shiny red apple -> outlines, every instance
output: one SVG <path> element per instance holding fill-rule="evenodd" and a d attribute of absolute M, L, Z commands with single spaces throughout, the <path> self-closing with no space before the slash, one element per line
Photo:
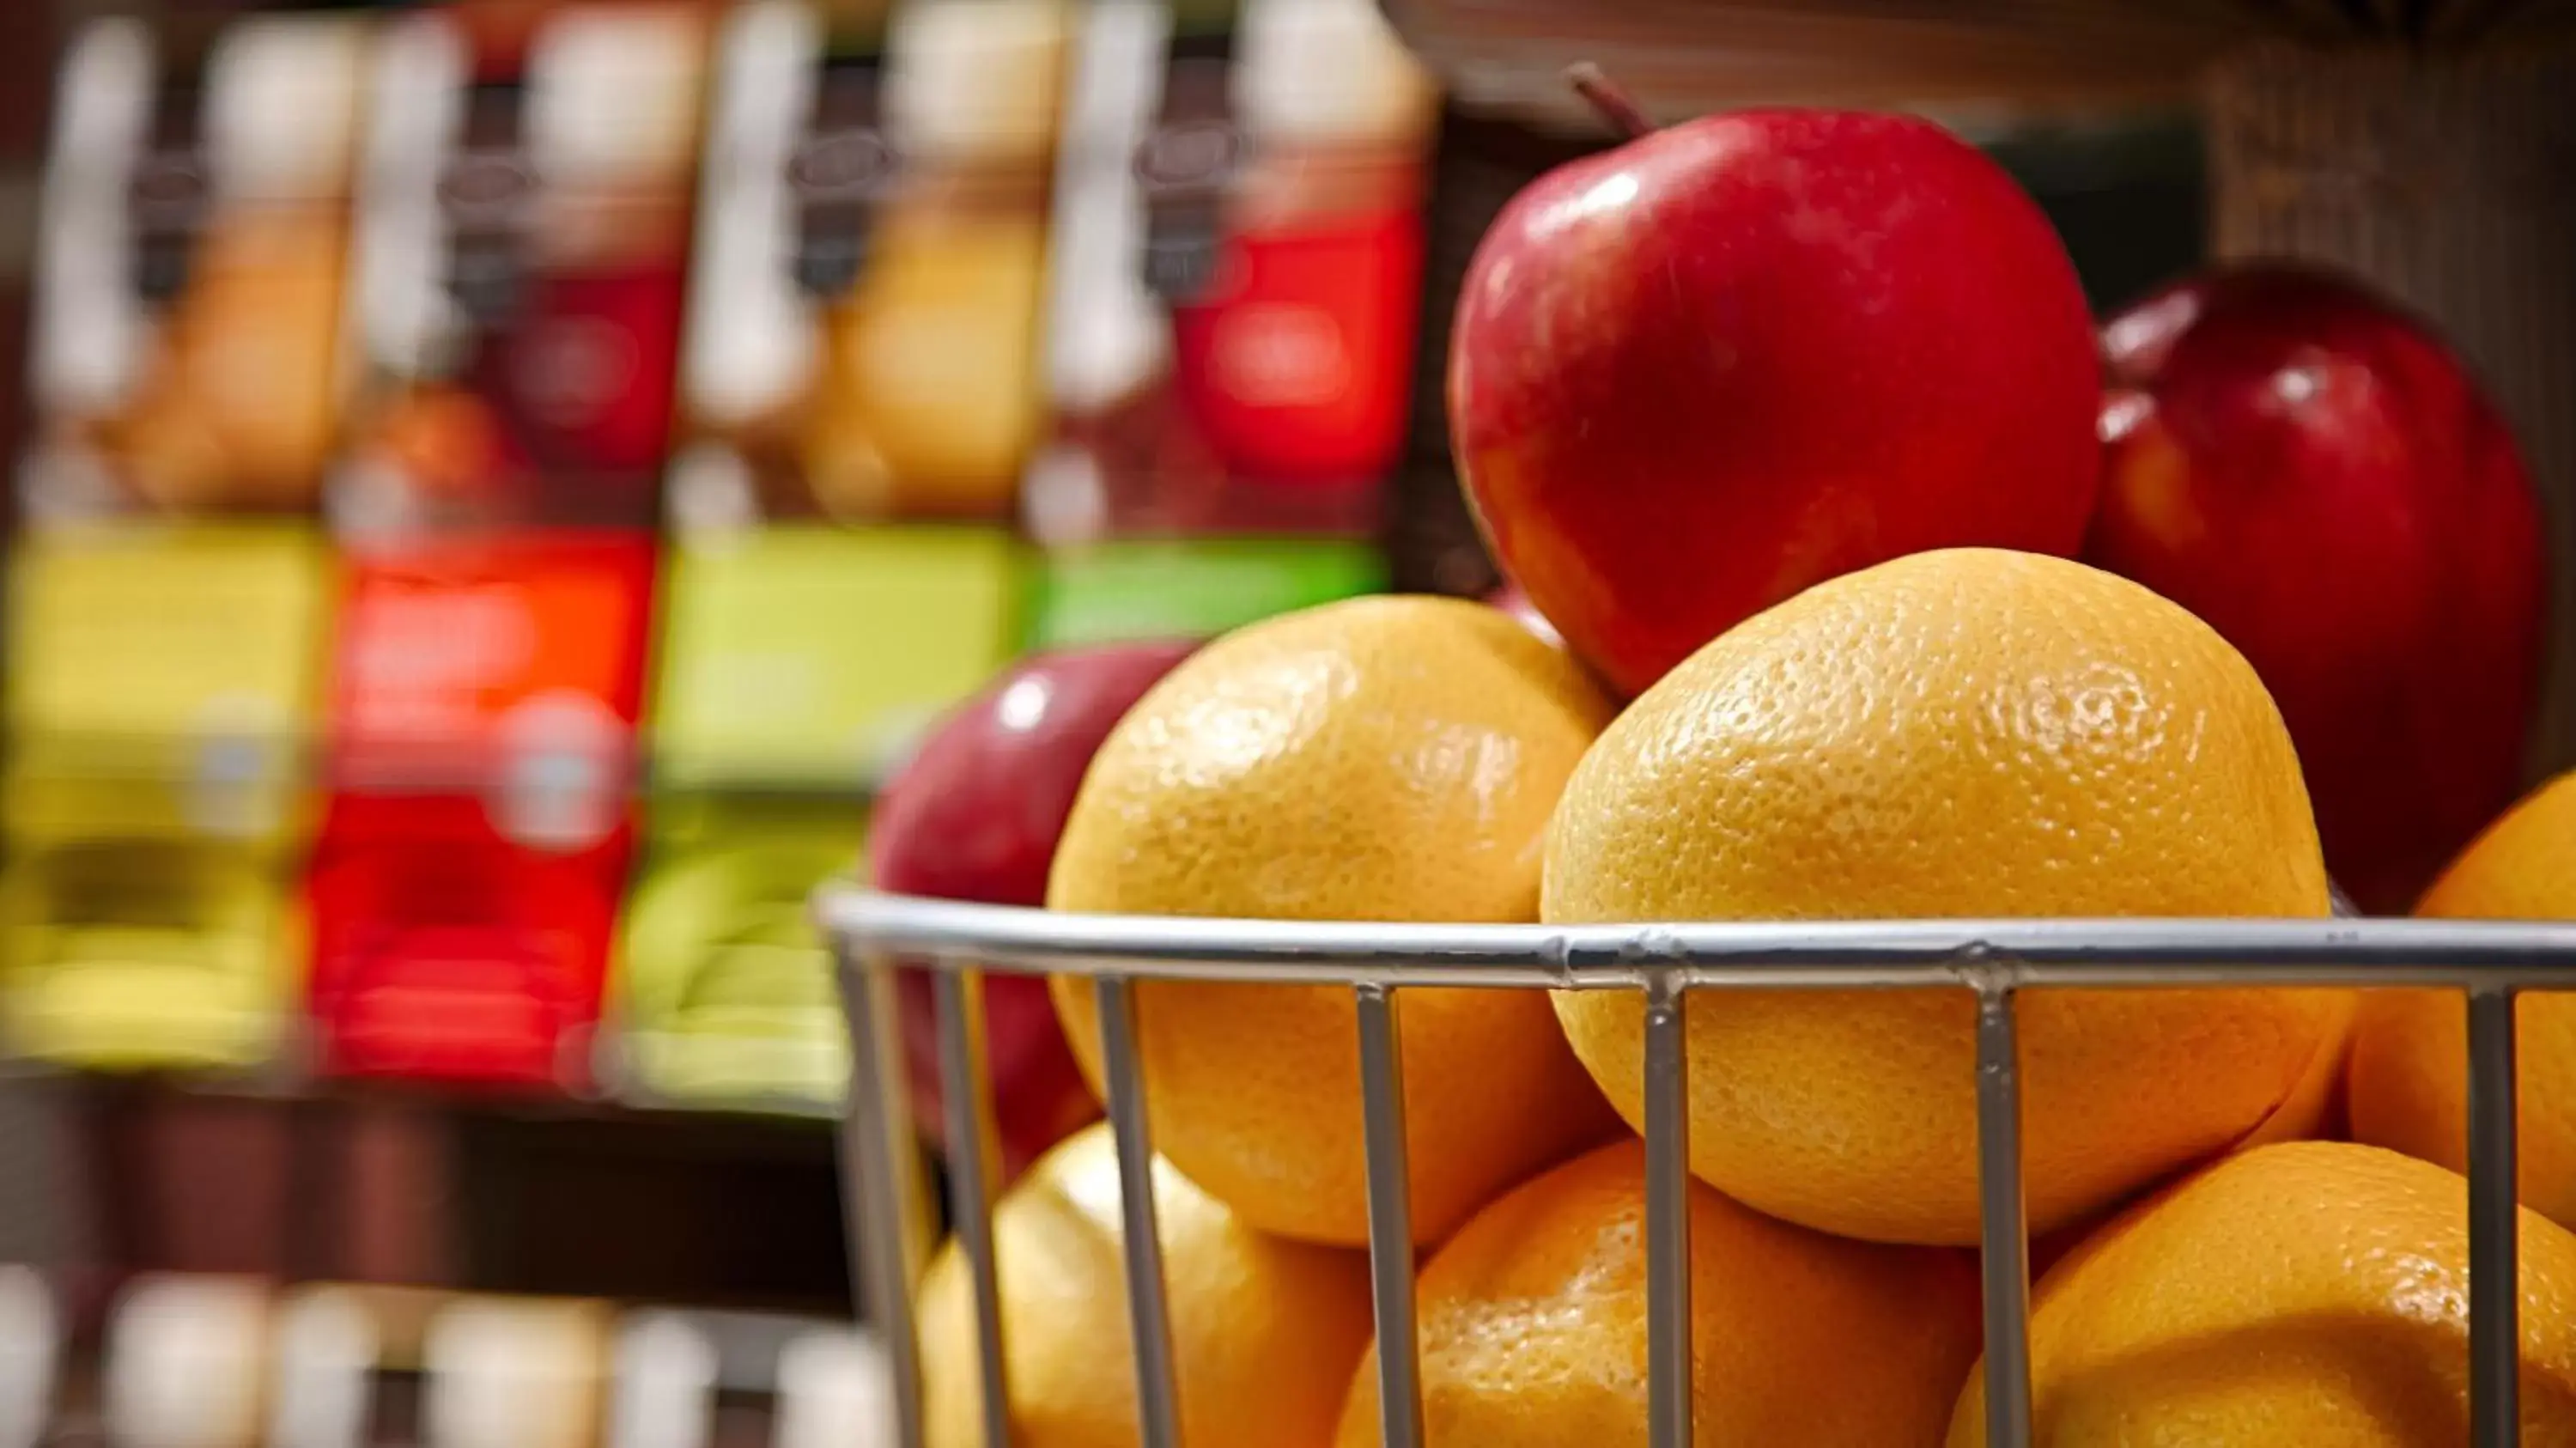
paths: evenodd
<path fill-rule="evenodd" d="M 1004 674 L 945 719 L 881 793 L 870 832 L 870 872 L 875 887 L 890 892 L 996 904 L 1043 906 L 1050 863 L 1080 781 L 1099 745 L 1136 700 L 1194 648 L 1190 643 L 1159 642 L 1117 644 L 1037 655 Z M 983 976 L 986 1047 L 1005 1180 L 1054 1143 L 1099 1113 L 1065 1043 L 1041 978 L 991 973 Z M 905 1060 L 917 1123 L 933 1139 L 943 1139 L 934 1005 L 927 977 L 906 971 L 898 989 Z"/>
<path fill-rule="evenodd" d="M 2190 608 L 2243 651 L 2274 694 L 2300 753 L 2331 871 L 2359 905 L 2373 913 L 2405 911 L 2443 863 L 2517 795 L 2537 689 L 2547 568 L 2535 492 L 2507 427 L 2469 370 L 2427 323 L 2348 278 L 2283 263 L 2216 271 L 2148 298 L 2105 326 L 2105 487 L 2086 556 Z"/>
<path fill-rule="evenodd" d="M 1996 163 L 1933 124 L 1901 115 L 1758 109 L 1655 130 L 1545 174 L 1512 199 L 1485 235 L 1465 275 L 1449 359 L 1449 419 L 1462 480 L 1495 556 L 1572 645 L 1615 686 L 1633 693 L 1730 625 L 1821 580 L 1915 550 L 1981 544 L 2072 555 L 2080 545 L 2098 480 L 2098 373 L 2090 316 L 2074 269 L 2044 214 Z"/>

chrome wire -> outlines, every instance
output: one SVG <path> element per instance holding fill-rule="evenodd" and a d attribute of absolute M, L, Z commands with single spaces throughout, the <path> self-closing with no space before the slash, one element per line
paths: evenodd
<path fill-rule="evenodd" d="M 1651 1448 L 1690 1448 L 1693 1400 L 1687 1084 L 1688 1080 L 1686 994 L 1673 984 L 1661 981 L 1648 984 L 1644 1002 L 1643 1114 L 1645 1123 L 1648 1365 L 1648 1441 Z"/>
<path fill-rule="evenodd" d="M 879 1331 L 888 1354 L 894 1439 L 899 1448 L 920 1448 L 924 1434 L 918 1340 L 914 1332 L 914 1293 L 929 1231 L 919 1219 L 920 1168 L 903 1071 L 891 957 L 883 952 L 850 939 L 838 945 L 843 997 L 853 1050 L 847 1110 L 840 1133 L 844 1200 L 857 1298 Z"/>
<path fill-rule="evenodd" d="M 1988 989 L 1979 993 L 1976 1035 L 1976 1102 L 1983 1310 L 1985 1411 L 1987 1448 L 2029 1448 L 2033 1435 L 2028 1327 L 2029 1281 L 2021 1150 L 2021 1111 L 2017 1004 L 2010 989 Z"/>
<path fill-rule="evenodd" d="M 1407 1125 L 1403 1104 L 1401 1050 L 1395 992 L 1379 986 L 1356 987 L 1370 1265 L 1378 1358 L 1382 1448 L 1419 1448 L 1423 1440 L 1415 1304 L 1413 1233 L 1410 1215 Z"/>
<path fill-rule="evenodd" d="M 1139 1058 L 1137 1007 L 1133 982 L 1123 975 L 1103 975 L 1094 980 L 1106 1101 L 1120 1170 L 1123 1253 L 1139 1411 L 1140 1448 L 1178 1448 L 1182 1442 L 1166 1288 L 1151 1167 L 1153 1159 L 1148 1106 Z"/>
<path fill-rule="evenodd" d="M 2518 1323 L 2513 1004 L 2519 990 L 2576 990 L 2576 924 L 2387 920 L 2034 920 L 1699 924 L 1644 927 L 1439 926 L 1087 916 L 894 897 L 834 885 L 817 894 L 816 917 L 836 943 L 855 1056 L 842 1156 L 859 1297 L 890 1350 L 896 1443 L 921 1444 L 919 1347 L 911 1327 L 925 1228 L 893 1009 L 892 958 L 918 959 L 938 971 L 941 1064 L 952 1141 L 989 1141 L 991 1111 L 970 972 L 980 969 L 1094 976 L 1108 1111 L 1121 1172 L 1124 1257 L 1143 1448 L 1180 1448 L 1180 1412 L 1150 1166 L 1153 1156 L 1137 1043 L 1136 980 L 1181 979 L 1349 985 L 1357 1000 L 1373 1293 L 1380 1337 L 1379 1381 L 1386 1448 L 1419 1448 L 1423 1441 L 1397 996 L 1408 985 L 1637 990 L 1644 998 L 1649 1444 L 1686 1448 L 1691 1438 L 1687 1003 L 1694 989 L 1834 989 L 1950 986 L 1976 995 L 1976 1088 L 1988 1448 L 2027 1448 L 2034 1442 L 2017 1001 L 2022 989 L 2211 985 L 2418 986 L 2462 990 L 2469 1009 L 2471 1441 L 2479 1448 L 2518 1443 Z M 957 1222 L 973 1282 L 988 1443 L 1005 1442 L 1007 1407 L 990 1242 L 988 1161 L 972 1150 L 951 1179 Z"/>
<path fill-rule="evenodd" d="M 1928 985 L 2102 988 L 2226 985 L 2427 986 L 2576 990 L 2576 924 L 2420 920 L 2044 919 L 1712 923 L 1649 926 L 1468 926 L 1087 915 L 891 896 L 828 886 L 816 901 L 826 931 L 934 961 L 1008 972 L 1284 983 L 1639 989 L 1657 975 L 1687 987 L 1902 988 Z"/>
<path fill-rule="evenodd" d="M 973 971 L 938 971 L 932 977 L 949 1168 L 950 1221 L 969 1278 L 979 1365 L 979 1401 L 986 1448 L 1008 1448 L 1011 1437 L 1004 1366 L 1005 1362 L 993 1231 L 993 1114 L 986 1058 L 980 974 Z"/>
<path fill-rule="evenodd" d="M 2507 989 L 2470 990 L 2468 997 L 2469 1237 L 2471 1400 L 2471 1442 L 2478 1448 L 2508 1448 L 2519 1441 L 2519 1335 L 2515 995 Z"/>

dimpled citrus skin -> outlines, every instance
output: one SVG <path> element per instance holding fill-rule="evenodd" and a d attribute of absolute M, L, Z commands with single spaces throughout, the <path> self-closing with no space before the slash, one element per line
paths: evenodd
<path fill-rule="evenodd" d="M 1889 1246 L 1828 1237 L 1757 1214 L 1694 1182 L 1690 1191 L 1694 1439 L 1699 1448 L 1906 1448 L 1937 1443 L 1980 1338 L 1973 1261 L 1954 1250 Z M 1434 1448 L 1615 1448 L 1646 1443 L 1646 1325 L 1642 1147 L 1632 1140 L 1592 1152 L 1531 1181 L 1481 1211 L 1427 1264 L 1417 1292 L 1426 1443 Z M 1354 1378 L 1337 1448 L 1373 1448 L 1381 1442 L 1374 1350 Z"/>
<path fill-rule="evenodd" d="M 2070 1255 L 2039 1285 L 2030 1321 L 2037 1448 L 2447 1448 L 2467 1442 L 2467 1183 L 2454 1172 L 2375 1148 L 2341 1143 L 2288 1143 L 2231 1156 L 2126 1214 Z M 2529 1448 L 2576 1443 L 2576 1236 L 2525 1210 L 2520 1229 L 2523 1442 Z M 1950 1448 L 1983 1444 L 1982 1369 L 1970 1379 L 1950 1428 Z"/>
<path fill-rule="evenodd" d="M 1095 755 L 1054 858 L 1048 904 L 1057 910 L 1316 920 L 1503 922 L 1535 920 L 1546 822 L 1565 779 L 1611 709 L 1577 664 L 1498 609 L 1439 597 L 1355 598 L 1268 620 L 1219 639 L 1180 665 L 1136 705 Z M 1348 989 L 1157 982 L 1137 986 L 1141 1050 L 1157 1148 L 1210 1191 L 1265 1229 L 1333 1244 L 1367 1241 L 1354 1001 Z M 1399 997 L 1414 1229 L 1435 1241 L 1496 1192 L 1616 1128 L 1538 992 L 1413 989 Z M 1058 978 L 1054 997 L 1077 1056 L 1097 1090 L 1100 1082 L 1096 1007 L 1089 982 Z"/>
<path fill-rule="evenodd" d="M 2458 992 L 2393 990 L 2365 992 L 2348 1071 L 2349 1110 L 2354 1137 L 2464 1171 L 2466 1163 L 2466 1009 Z M 2576 773 L 2554 778 L 2489 826 L 2432 886 L 2416 909 L 2420 916 L 2466 919 L 2576 920 Z M 2518 1164 L 2520 1200 L 2563 1224 L 2576 1227 L 2576 996 L 2530 992 L 2517 1001 Z"/>
<path fill-rule="evenodd" d="M 2325 916 L 2329 890 L 2297 763 L 2277 711 L 2248 665 L 2208 627 L 2136 585 L 2065 560 L 1986 549 L 1918 554 L 1822 584 L 1720 636 L 1631 704 L 1569 782 L 1552 829 L 1543 914 L 1548 922 L 2028 916 Z M 1957 989 L 1885 992 L 1697 991 L 1688 1004 L 1692 1169 L 1749 1206 L 1822 1230 L 1880 1240 L 1967 1244 L 1977 1237 L 1972 997 Z M 2046 1233 L 2233 1143 L 2274 1114 L 2350 1008 L 2341 991 L 2055 991 L 2020 996 L 2026 1184 L 2032 1229 Z M 1632 992 L 1561 993 L 1556 1005 L 1578 1054 L 1632 1126 L 1641 1120 L 1641 1003 Z"/>
<path fill-rule="evenodd" d="M 1154 1183 L 1183 1433 L 1186 1441 L 1242 1448 L 1316 1448 L 1330 1433 L 1340 1393 L 1370 1337 L 1371 1316 L 1365 1257 L 1261 1234 L 1157 1158 Z M 998 1204 L 993 1224 L 1013 1441 L 1020 1448 L 1131 1448 L 1139 1441 L 1132 1354 L 1123 1276 L 1119 1176 L 1109 1129 L 1097 1124 L 1053 1148 Z M 976 1448 L 983 1444 L 970 1286 L 954 1242 L 942 1248 L 924 1282 L 920 1310 L 926 1438 L 929 1448 Z"/>

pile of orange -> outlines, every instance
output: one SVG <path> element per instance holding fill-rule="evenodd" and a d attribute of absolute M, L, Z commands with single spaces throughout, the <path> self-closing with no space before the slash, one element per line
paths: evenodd
<path fill-rule="evenodd" d="M 2017 916 L 2325 916 L 2331 895 L 2298 762 L 2275 706 L 2244 658 L 2194 617 L 2137 585 L 2055 557 L 1954 549 L 1911 556 L 1813 587 L 1722 635 L 1620 710 L 1561 649 L 1494 608 L 1426 597 L 1352 600 L 1255 625 L 1208 646 L 1143 698 L 1094 760 L 1055 860 L 1053 909 L 1286 919 L 1595 922 Z M 2465 1440 L 2465 1253 L 2457 1001 L 2331 990 L 2191 989 L 2033 991 L 2022 998 L 2025 1175 L 2032 1227 L 2055 1262 L 2035 1291 L 2032 1354 L 2043 1443 L 2444 1445 Z M 1981 1432 L 1972 1000 L 1930 990 L 1696 992 L 1689 1001 L 1693 1398 L 1700 1445 L 1971 1445 Z M 1640 1001 L 1632 993 L 1457 990 L 1400 997 L 1427 1441 L 1448 1448 L 1642 1444 L 1645 1384 Z M 1137 995 L 1185 1433 L 1198 1448 L 1378 1441 L 1353 1003 L 1342 988 L 1146 982 Z M 1066 1448 L 1134 1442 L 1113 1162 L 1096 1127 L 1006 1195 L 998 1219 L 1007 1391 L 1019 1444 Z M 2526 1442 L 2576 1442 L 2576 1239 L 2552 1219 L 2576 1220 L 2576 1012 L 2524 1006 L 2527 1215 L 2522 1226 Z M 2426 900 L 2431 913 L 2576 916 L 2576 782 L 2549 789 L 2490 831 Z M 976 1442 L 975 1358 L 961 1270 L 935 1267 L 923 1321 L 933 1442 Z M 1061 988 L 1058 1012 L 1096 1085 L 1098 1038 L 1087 991 Z M 2306 1140 L 2341 1118 L 2346 1053 L 2356 1143 Z"/>

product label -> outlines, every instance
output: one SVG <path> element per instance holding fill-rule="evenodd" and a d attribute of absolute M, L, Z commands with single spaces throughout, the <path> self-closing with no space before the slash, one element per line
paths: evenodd
<path fill-rule="evenodd" d="M 57 836 L 138 831 L 253 841 L 269 840 L 295 816 L 315 720 L 327 601 L 327 558 L 320 535 L 309 527 L 243 523 L 134 530 L 88 530 L 31 535 L 13 550 L 9 583 L 7 711 L 11 740 L 8 816 L 13 829 Z"/>
<path fill-rule="evenodd" d="M 928 725 L 1007 662 L 1019 644 L 1021 595 L 1019 550 L 1000 530 L 934 527 L 849 529 L 773 527 L 683 544 L 674 555 L 653 729 L 656 788 L 791 787 L 850 794 L 871 787 Z"/>
<path fill-rule="evenodd" d="M 1372 545 L 1325 539 L 1193 539 L 1102 544 L 1049 557 L 1041 573 L 1035 647 L 1050 648 L 1132 639 L 1212 636 L 1275 614 L 1384 589 L 1387 582 L 1383 558 Z"/>
<path fill-rule="evenodd" d="M 25 516 L 37 527 L 140 514 L 301 513 L 313 507 L 342 419 L 349 379 L 341 337 L 350 176 L 369 29 L 345 18 L 262 17 L 233 22 L 202 53 L 189 50 L 178 27 L 160 34 L 131 20 L 98 21 L 81 31 L 64 60 L 37 247 L 31 374 L 37 433 L 19 477 Z"/>
<path fill-rule="evenodd" d="M 1404 451 L 1423 255 L 1422 191 L 1435 108 L 1429 83 L 1366 0 L 1243 0 L 1239 6 L 1107 0 L 1086 10 L 1058 177 L 1049 345 L 1052 428 L 1025 481 L 1023 515 L 1031 534 L 1052 547 L 1135 537 L 1270 534 L 1369 536 L 1378 527 L 1384 489 Z"/>
<path fill-rule="evenodd" d="M 452 16 L 428 12 L 393 27 L 374 77 L 368 188 L 362 199 L 358 286 L 371 396 L 366 422 L 331 487 L 334 518 L 351 535 L 396 537 L 449 527 L 647 527 L 657 520 L 660 466 L 671 435 L 707 31 L 703 10 L 670 4 L 614 4 L 550 11 L 527 42 L 523 70 L 516 54 L 480 53 Z"/>
<path fill-rule="evenodd" d="M 624 817 L 654 564 L 649 540 L 614 537 L 540 538 L 526 535 L 373 551 L 355 557 L 349 570 L 334 689 L 334 787 L 378 794 L 463 794 L 484 797 L 505 838 L 564 852 L 597 843 Z"/>
<path fill-rule="evenodd" d="M 1037 329 L 1046 287 L 1047 204 L 1067 10 L 1053 0 L 908 0 L 875 24 L 827 24 L 792 0 L 763 0 L 736 11 L 720 38 L 685 379 L 694 452 L 726 458 L 676 470 L 671 515 L 682 530 L 818 518 L 859 525 L 925 519 L 1001 522 L 1012 516 L 1026 460 L 1043 427 Z"/>

